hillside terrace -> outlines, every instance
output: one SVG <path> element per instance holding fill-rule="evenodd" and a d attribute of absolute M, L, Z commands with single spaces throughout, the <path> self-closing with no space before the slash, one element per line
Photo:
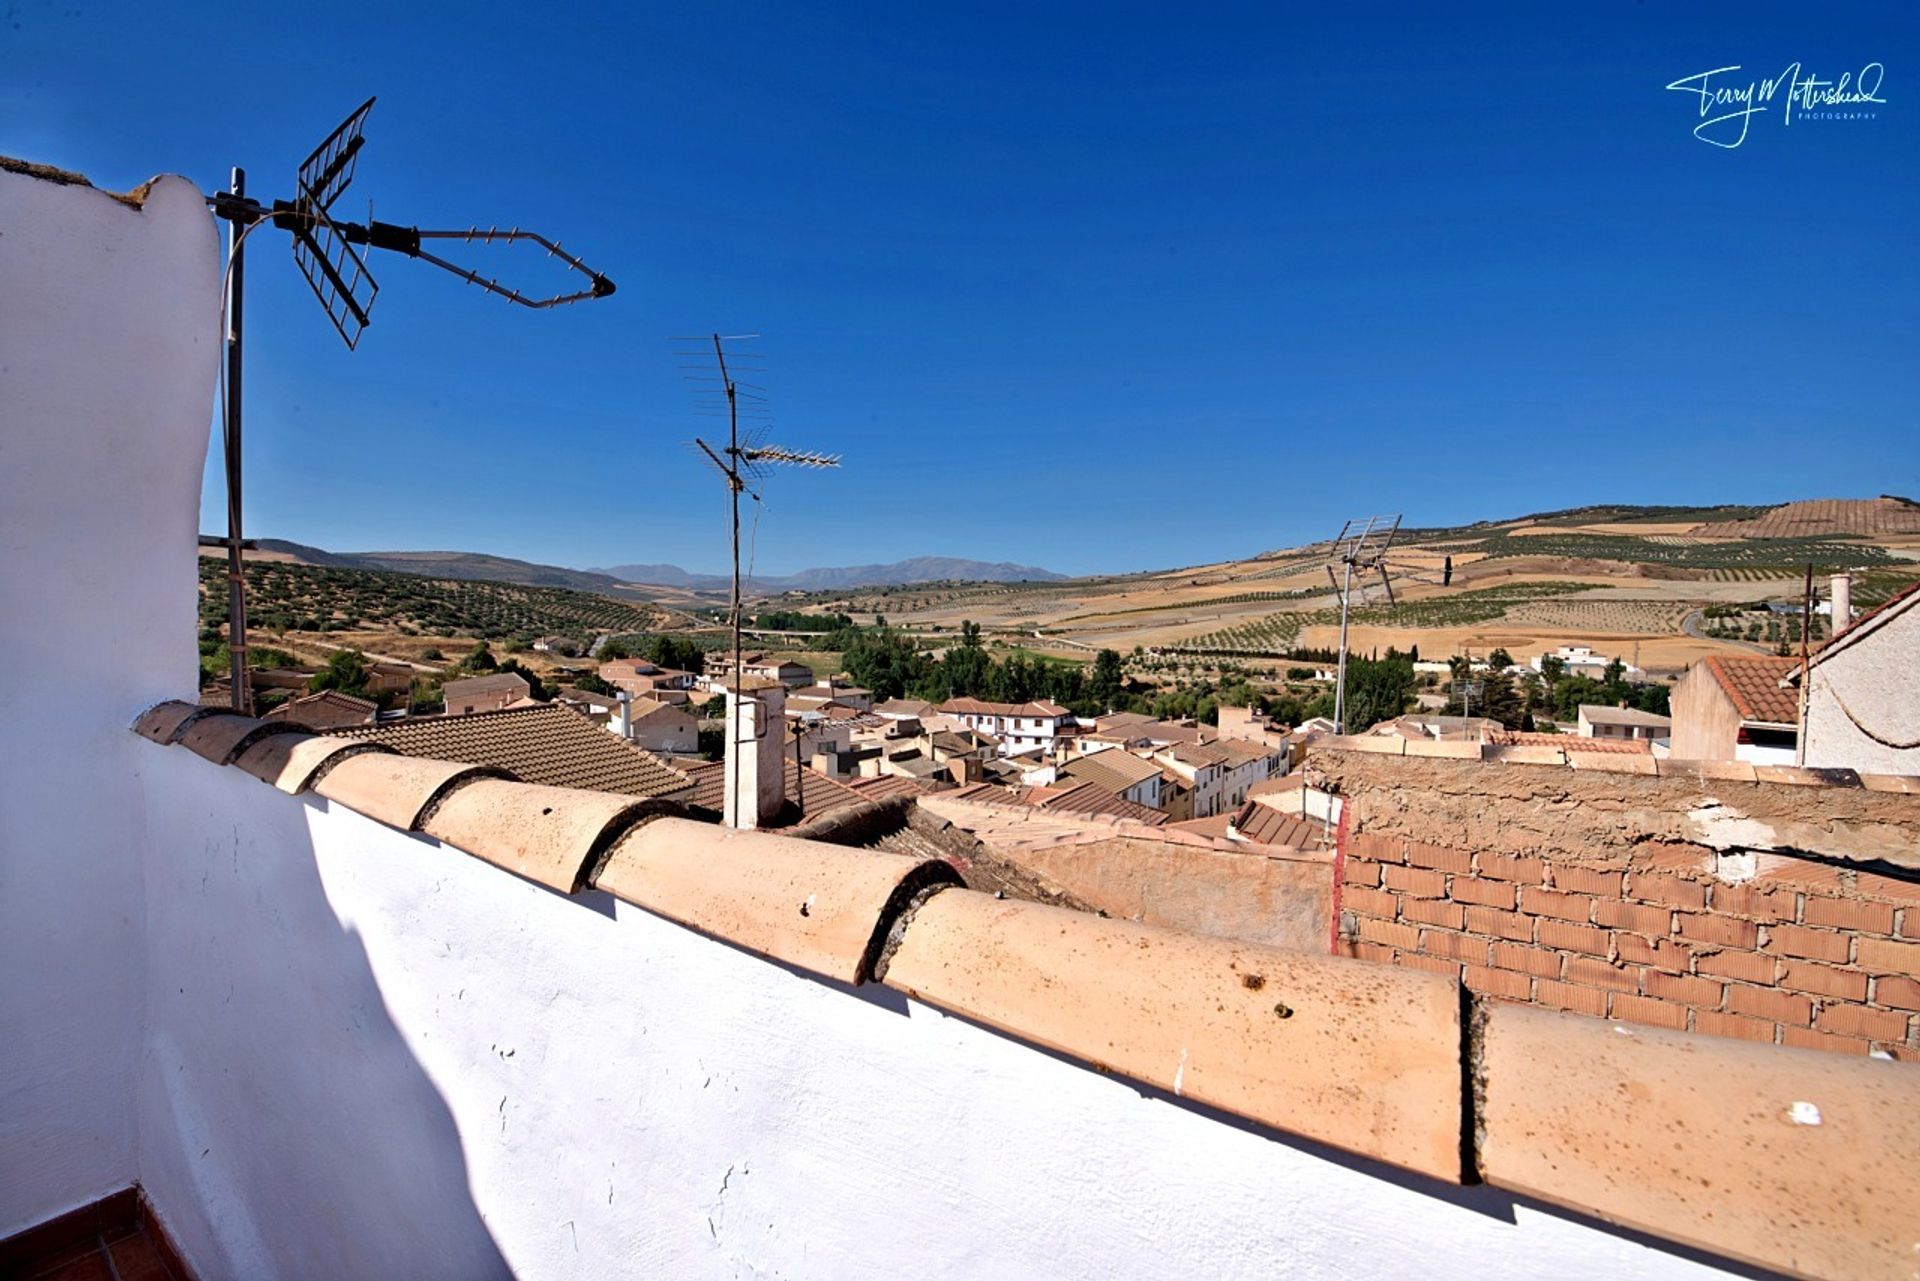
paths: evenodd
<path fill-rule="evenodd" d="M 1381 739 L 1327 740 L 1314 755 L 1319 787 L 1344 799 L 1335 851 L 1257 860 L 1330 899 L 1280 893 L 1328 932 L 1287 947 L 1001 897 L 962 885 L 948 828 L 907 823 L 850 846 L 692 821 L 660 799 L 552 785 L 184 702 L 194 689 L 194 526 L 219 345 L 215 243 L 199 191 L 164 177 L 127 200 L 12 170 L 0 173 L 0 297 L 9 298 L 0 397 L 18 416 L 0 489 L 16 563 L 62 571 L 12 575 L 1 631 L 30 672 L 83 666 L 102 675 L 79 689 L 17 680 L 0 756 L 10 802 L 0 809 L 0 1009 L 18 1034 L 0 1044 L 0 1239 L 131 1193 L 198 1277 L 701 1275 L 1371 1275 L 1910 1276 L 1920 1137 L 1911 982 L 1920 975 L 1915 780 L 1801 771 L 1736 776 L 1612 754 Z M 1032 843 L 1033 857 L 1148 842 L 1199 861 L 1249 857 L 1209 836 L 1078 814 L 1083 837 Z M 1520 919 L 1557 974 L 1498 991 L 1476 981 L 1513 921 L 1466 916 L 1481 907 Z M 1708 1033 L 1697 1016 L 1752 1017 L 1735 989 L 1803 1001 L 1768 1005 L 1773 1045 Z M 1862 1042 L 1860 1055 L 1796 1048 L 1803 1007 L 1815 1033 Z M 1610 1009 L 1548 1010 L 1562 987 L 1602 991 Z M 1687 1028 L 1634 1015 L 1632 996 L 1689 1009 Z M 888 802 L 963 817 L 970 803 L 947 792 Z M 1656 973 L 1722 985 L 1717 997 L 1653 991 Z M 1738 977 L 1703 968 L 1718 956 L 1750 956 Z"/>

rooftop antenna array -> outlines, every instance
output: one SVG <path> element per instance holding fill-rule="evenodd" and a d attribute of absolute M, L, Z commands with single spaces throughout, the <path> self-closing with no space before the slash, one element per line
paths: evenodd
<path fill-rule="evenodd" d="M 1421 565 L 1389 559 L 1389 552 L 1400 529 L 1400 514 L 1349 520 L 1331 544 L 1331 554 L 1326 568 L 1341 611 L 1335 714 L 1336 733 L 1345 734 L 1345 693 L 1351 604 L 1356 588 L 1365 604 L 1368 575 L 1377 574 L 1389 607 L 1397 603 L 1390 571 L 1419 582 L 1442 587 L 1451 586 L 1454 570 L 1452 554 L 1443 554 L 1437 576 L 1431 563 Z M 1335 564 L 1342 566 L 1336 575 Z"/>
<path fill-rule="evenodd" d="M 730 631 L 733 698 L 729 700 L 726 732 L 729 758 L 755 740 L 743 737 L 739 719 L 743 709 L 742 588 L 740 548 L 740 498 L 743 493 L 762 506 L 761 488 L 768 470 L 779 465 L 818 469 L 838 468 L 841 457 L 765 443 L 773 418 L 765 386 L 737 381 L 737 372 L 764 372 L 766 366 L 741 362 L 765 360 L 762 353 L 733 352 L 731 361 L 727 344 L 758 340 L 759 334 L 723 335 L 715 333 L 708 338 L 675 338 L 668 341 L 704 346 L 675 351 L 675 356 L 700 362 L 681 366 L 697 389 L 695 415 L 727 419 L 727 444 L 719 449 L 697 436 L 693 442 L 726 483 L 730 501 L 731 556 Z M 713 365 L 707 365 L 705 344 L 710 342 Z M 762 724 L 757 733 L 768 732 Z"/>
<path fill-rule="evenodd" d="M 224 304 L 226 349 L 221 388 L 228 527 L 226 538 L 203 537 L 200 544 L 225 547 L 228 560 L 232 703 L 236 711 L 249 712 L 243 550 L 250 545 L 242 536 L 242 363 L 244 242 L 257 229 L 270 225 L 291 233 L 294 261 L 349 351 L 356 348 L 379 288 L 356 246 L 397 252 L 433 265 L 510 302 L 539 310 L 614 294 L 614 283 L 542 234 L 522 228 L 425 229 L 370 220 L 366 224 L 334 220 L 330 211 L 355 177 L 365 122 L 376 100 L 370 98 L 347 117 L 299 166 L 294 198 L 265 205 L 247 196 L 244 169 L 233 168 L 229 190 L 206 197 L 214 214 L 228 222 L 228 258 Z M 585 281 L 580 289 L 535 297 L 427 251 L 425 244 L 456 240 L 471 245 L 535 244 Z"/>
<path fill-rule="evenodd" d="M 1390 605 L 1395 601 L 1386 562 L 1386 555 L 1398 530 L 1401 518 L 1398 514 L 1347 521 L 1332 545 L 1333 559 L 1326 568 L 1340 604 L 1340 627 L 1336 684 L 1335 734 L 1346 734 L 1345 700 L 1350 612 L 1356 577 L 1360 579 L 1363 594 L 1367 575 L 1377 573 Z M 1340 563 L 1341 573 L 1335 575 L 1334 562 Z"/>

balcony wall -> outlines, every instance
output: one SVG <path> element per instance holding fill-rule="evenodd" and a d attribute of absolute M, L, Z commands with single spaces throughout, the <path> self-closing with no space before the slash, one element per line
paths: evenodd
<path fill-rule="evenodd" d="M 780 966 L 606 897 L 562 897 L 425 838 L 400 833 L 312 795 L 294 798 L 184 751 L 140 743 L 150 825 L 146 1056 L 140 1080 L 141 1173 L 188 1256 L 208 1276 L 613 1276 L 1267 1276 L 1712 1275 L 1698 1263 L 1482 1188 L 1456 1188 L 1281 1137 L 1028 1046 L 870 984 L 855 990 Z"/>
<path fill-rule="evenodd" d="M 194 689 L 195 525 L 218 353 L 217 238 L 198 191 L 181 179 L 162 179 L 135 198 L 116 198 L 63 175 L 29 175 L 0 164 L 0 646 L 7 658 L 0 670 L 0 1236 L 129 1184 L 138 1172 L 133 1080 L 138 1062 L 143 908 L 137 741 L 125 732 L 129 718 L 158 699 Z"/>

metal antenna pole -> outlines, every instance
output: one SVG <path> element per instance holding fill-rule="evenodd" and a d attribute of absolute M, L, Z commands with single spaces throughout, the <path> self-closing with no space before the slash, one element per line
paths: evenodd
<path fill-rule="evenodd" d="M 244 283 L 244 228 L 236 221 L 228 221 L 229 288 L 226 300 L 227 315 L 224 449 L 227 495 L 227 546 L 229 593 L 229 636 L 232 708 L 244 714 L 250 712 L 251 702 L 248 686 L 247 635 L 242 538 L 242 343 Z M 234 167 L 231 172 L 230 194 L 243 200 L 245 194 L 245 169 Z"/>
<path fill-rule="evenodd" d="M 1344 706 L 1345 682 L 1347 669 L 1349 609 L 1353 563 L 1349 558 L 1344 566 L 1344 579 L 1341 591 L 1341 620 L 1336 687 L 1335 734 L 1345 735 Z"/>
<path fill-rule="evenodd" d="M 733 697 L 729 719 L 729 743 L 736 746 L 742 743 L 739 721 L 743 705 L 743 660 L 741 626 L 741 583 L 739 545 L 740 522 L 738 505 L 741 485 L 737 472 L 739 457 L 736 387 L 727 370 L 723 340 L 715 332 L 713 342 L 728 406 L 729 426 L 728 458 L 733 470 L 729 474 L 731 513 L 731 640 L 733 656 Z"/>

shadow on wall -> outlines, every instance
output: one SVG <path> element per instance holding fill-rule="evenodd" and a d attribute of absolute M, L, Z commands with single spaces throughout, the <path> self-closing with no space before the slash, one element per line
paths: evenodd
<path fill-rule="evenodd" d="M 205 1277 L 510 1277 L 512 1273 L 473 1200 L 464 1152 L 449 1108 L 391 1017 L 359 936 L 340 922 L 324 891 L 309 825 L 312 809 L 257 785 L 242 813 L 209 814 L 170 845 L 161 831 L 149 845 L 147 1031 L 139 1099 L 142 1181 L 190 1263 Z"/>

